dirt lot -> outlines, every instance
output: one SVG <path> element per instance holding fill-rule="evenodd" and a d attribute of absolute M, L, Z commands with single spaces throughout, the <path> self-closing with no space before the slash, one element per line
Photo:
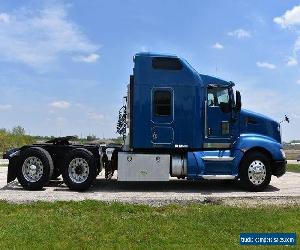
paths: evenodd
<path fill-rule="evenodd" d="M 88 192 L 80 193 L 71 191 L 63 184 L 61 180 L 51 182 L 48 187 L 41 191 L 24 191 L 17 181 L 13 182 L 7 185 L 6 180 L 7 167 L 0 167 L 0 200 L 19 203 L 37 201 L 77 200 L 83 200 L 88 199 L 104 201 L 116 201 L 134 203 L 140 203 L 152 205 L 160 205 L 170 203 L 185 203 L 189 202 L 206 203 L 221 203 L 234 205 L 244 203 L 247 205 L 256 205 L 272 203 L 273 204 L 300 204 L 300 174 L 294 173 L 288 173 L 280 178 L 272 177 L 271 186 L 264 192 L 255 193 L 247 192 L 238 187 L 237 183 L 225 181 L 212 181 L 190 182 L 174 179 L 166 183 L 123 183 L 117 182 L 115 176 L 112 180 L 106 181 L 101 174 L 97 179 L 93 187 Z"/>

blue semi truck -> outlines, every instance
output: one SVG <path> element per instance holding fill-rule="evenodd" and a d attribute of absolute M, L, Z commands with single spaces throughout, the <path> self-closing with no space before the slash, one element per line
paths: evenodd
<path fill-rule="evenodd" d="M 286 172 L 286 159 L 281 142 L 281 131 L 279 123 L 265 116 L 241 108 L 241 96 L 239 91 L 234 92 L 234 83 L 198 73 L 187 61 L 174 55 L 147 53 L 139 53 L 134 56 L 134 66 L 128 87 L 128 92 L 125 98 L 126 102 L 119 115 L 118 130 L 125 137 L 124 145 L 117 147 L 101 147 L 97 145 L 78 145 L 70 143 L 71 137 L 56 138 L 45 143 L 29 145 L 8 151 L 4 156 L 9 159 L 9 165 L 7 182 L 17 179 L 25 189 L 36 190 L 43 188 L 51 178 L 55 178 L 61 174 L 66 185 L 72 190 L 83 191 L 90 187 L 98 174 L 104 169 L 106 178 L 110 179 L 117 169 L 117 181 L 169 181 L 171 176 L 194 181 L 205 179 L 212 180 L 236 180 L 249 191 L 262 191 L 269 185 L 272 175 L 279 177 Z"/>

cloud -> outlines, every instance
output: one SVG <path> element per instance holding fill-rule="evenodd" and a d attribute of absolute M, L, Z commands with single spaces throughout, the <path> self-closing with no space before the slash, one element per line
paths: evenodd
<path fill-rule="evenodd" d="M 23 8 L 10 13 L 0 13 L 0 58 L 5 61 L 21 63 L 34 67 L 42 67 L 54 62 L 64 56 L 72 57 L 76 54 L 89 54 L 94 55 L 90 61 L 94 59 L 99 46 L 92 43 L 82 31 L 78 25 L 70 20 L 67 14 L 67 7 L 63 5 L 58 5 L 41 9 L 31 9 Z"/>
<path fill-rule="evenodd" d="M 87 56 L 81 56 L 73 57 L 73 60 L 77 62 L 93 63 L 97 61 L 99 59 L 99 55 L 95 53 L 93 53 Z"/>
<path fill-rule="evenodd" d="M 258 112 L 268 116 L 277 121 L 283 120 L 285 114 L 292 117 L 292 114 L 297 114 L 299 117 L 300 92 L 293 92 L 293 98 L 290 98 L 291 93 L 288 91 L 281 91 L 275 88 L 267 88 L 266 86 L 274 85 L 274 82 L 264 82 L 264 84 L 261 84 L 261 80 L 255 78 L 249 79 L 243 77 L 243 78 L 239 80 L 241 83 L 238 87 L 241 92 L 242 98 L 243 108 L 244 108 Z M 300 138 L 300 132 L 297 130 L 300 125 L 300 120 L 291 119 L 291 123 L 287 124 L 288 123 L 282 123 L 283 139 L 285 141 L 291 140 L 296 138 Z M 251 95 L 251 93 L 255 93 L 255 95 Z"/>
<path fill-rule="evenodd" d="M 52 108 L 61 109 L 66 109 L 70 107 L 71 105 L 72 104 L 66 101 L 55 101 L 49 104 Z"/>
<path fill-rule="evenodd" d="M 288 28 L 296 32 L 298 35 L 293 47 L 292 56 L 289 57 L 287 64 L 287 66 L 294 66 L 298 64 L 297 56 L 298 52 L 300 49 L 300 38 L 299 34 L 300 22 L 300 5 L 296 6 L 295 6 L 291 9 L 286 11 L 282 16 L 276 17 L 272 20 L 276 23 L 282 27 L 280 28 Z"/>
<path fill-rule="evenodd" d="M 249 38 L 251 37 L 251 33 L 250 32 L 243 29 L 237 29 L 233 31 L 227 33 L 228 36 L 230 36 L 234 37 L 238 39 Z"/>
<path fill-rule="evenodd" d="M 295 82 L 300 85 L 300 79 Z"/>
<path fill-rule="evenodd" d="M 274 64 L 266 62 L 258 62 L 256 63 L 257 67 L 271 69 L 275 69 L 276 67 Z"/>
<path fill-rule="evenodd" d="M 0 103 L 0 111 L 3 111 L 8 110 L 12 108 L 12 105 L 8 104 L 3 104 L 1 105 Z"/>
<path fill-rule="evenodd" d="M 287 10 L 282 16 L 276 17 L 273 20 L 274 22 L 278 24 L 283 28 L 290 28 L 294 26 L 300 25 L 300 5 L 296 6 L 294 6 L 291 10 Z"/>
<path fill-rule="evenodd" d="M 264 114 L 269 115 L 273 117 L 279 115 L 280 115 L 281 111 L 283 111 L 278 108 L 279 107 L 281 99 L 278 94 L 278 93 L 273 91 L 269 89 L 261 88 L 257 88 L 253 86 L 247 86 L 245 92 L 245 90 L 241 88 L 242 92 L 243 104 L 246 109 L 249 109 Z M 255 95 L 247 95 L 247 93 L 255 93 Z"/>
<path fill-rule="evenodd" d="M 217 42 L 211 46 L 213 47 L 211 48 L 218 49 L 222 49 L 225 47 L 223 45 Z"/>
<path fill-rule="evenodd" d="M 296 52 L 300 50 L 300 35 L 295 42 L 294 45 L 294 52 Z"/>
<path fill-rule="evenodd" d="M 94 112 L 90 112 L 87 114 L 89 118 L 97 121 L 102 120 L 104 117 L 104 115 Z"/>
<path fill-rule="evenodd" d="M 0 13 L 0 24 L 1 22 L 4 23 L 9 23 L 10 19 L 9 15 L 6 13 Z"/>
<path fill-rule="evenodd" d="M 296 66 L 298 63 L 298 61 L 296 57 L 294 56 L 290 56 L 289 58 L 288 56 L 287 64 L 285 65 L 290 66 Z"/>

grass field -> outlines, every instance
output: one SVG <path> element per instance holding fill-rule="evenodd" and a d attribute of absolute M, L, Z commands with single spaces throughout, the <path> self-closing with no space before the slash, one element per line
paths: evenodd
<path fill-rule="evenodd" d="M 149 248 L 165 248 L 172 249 L 176 248 L 197 249 L 235 249 L 240 248 L 238 235 L 242 232 L 295 232 L 300 235 L 300 207 L 268 207 L 252 208 L 232 207 L 220 205 L 172 205 L 155 208 L 142 205 L 132 205 L 116 203 L 109 204 L 93 201 L 78 202 L 37 203 L 24 205 L 8 204 L 0 201 L 0 248 L 12 248 L 33 249 L 37 248 L 50 249 L 62 248 L 69 249 L 87 248 L 118 249 L 136 248 L 140 249 Z"/>
<path fill-rule="evenodd" d="M 287 171 L 293 172 L 300 173 L 300 164 L 288 164 L 287 167 Z"/>

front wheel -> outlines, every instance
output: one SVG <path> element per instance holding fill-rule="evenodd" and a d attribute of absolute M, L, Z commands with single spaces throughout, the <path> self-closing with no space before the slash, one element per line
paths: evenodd
<path fill-rule="evenodd" d="M 92 153 L 86 149 L 80 148 L 79 149 L 75 149 L 69 152 L 66 156 L 64 161 L 64 165 L 62 171 L 62 175 L 63 179 L 66 184 L 71 190 L 80 191 L 85 191 L 91 186 L 97 175 L 97 165 L 94 157 Z"/>
<path fill-rule="evenodd" d="M 263 191 L 269 184 L 271 180 L 271 168 L 269 159 L 263 154 L 259 152 L 252 152 L 245 156 L 245 158 L 241 164 L 240 169 L 240 178 L 242 186 L 246 188 L 247 190 L 252 191 Z"/>

